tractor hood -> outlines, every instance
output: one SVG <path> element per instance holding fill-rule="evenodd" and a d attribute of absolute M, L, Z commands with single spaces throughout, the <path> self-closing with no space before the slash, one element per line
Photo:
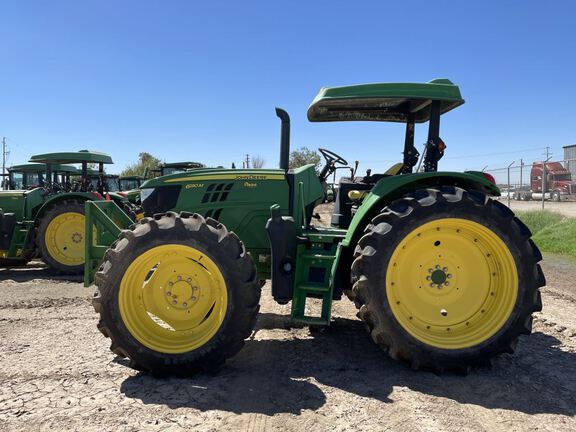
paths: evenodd
<path fill-rule="evenodd" d="M 142 184 L 141 189 L 153 188 L 161 186 L 165 186 L 190 183 L 203 181 L 220 180 L 236 181 L 275 180 L 285 180 L 285 170 L 275 169 L 251 169 L 247 170 L 207 168 L 208 169 L 196 169 L 192 171 L 182 173 L 178 173 L 152 179 L 148 180 Z"/>

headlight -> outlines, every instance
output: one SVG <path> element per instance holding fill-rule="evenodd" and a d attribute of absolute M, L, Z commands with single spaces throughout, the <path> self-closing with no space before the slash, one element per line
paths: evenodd
<path fill-rule="evenodd" d="M 141 202 L 144 202 L 152 193 L 155 189 L 156 188 L 143 188 L 140 193 L 141 197 Z"/>

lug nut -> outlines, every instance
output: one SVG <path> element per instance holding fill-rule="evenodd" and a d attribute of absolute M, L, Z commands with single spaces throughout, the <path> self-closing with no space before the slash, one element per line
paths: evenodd
<path fill-rule="evenodd" d="M 187 307 L 187 303 L 183 303 L 183 307 Z"/>
<path fill-rule="evenodd" d="M 170 281 L 168 284 L 170 287 L 173 286 L 173 282 Z"/>
<path fill-rule="evenodd" d="M 192 279 L 191 281 L 191 278 L 188 278 L 187 281 L 189 283 L 191 283 Z"/>
<path fill-rule="evenodd" d="M 429 276 L 426 277 L 427 280 L 431 280 L 431 277 Z"/>
<path fill-rule="evenodd" d="M 449 279 L 453 277 L 452 276 L 451 274 L 447 274 L 447 278 Z"/>
<path fill-rule="evenodd" d="M 168 297 L 172 296 L 172 293 L 170 292 L 165 293 L 168 295 L 166 296 L 170 296 Z"/>
<path fill-rule="evenodd" d="M 444 272 L 447 272 L 448 270 L 447 266 L 446 268 L 445 266 L 443 269 Z"/>
<path fill-rule="evenodd" d="M 448 311 L 445 309 L 441 309 L 440 313 L 442 316 L 446 316 L 448 315 Z"/>
<path fill-rule="evenodd" d="M 171 302 L 175 305 L 178 303 L 176 302 L 178 301 L 174 300 Z"/>
<path fill-rule="evenodd" d="M 196 301 L 197 299 L 198 298 L 194 296 L 190 299 L 192 299 L 192 301 Z"/>
<path fill-rule="evenodd" d="M 182 278 L 179 274 L 179 276 L 177 276 L 177 280 L 180 281 L 182 280 Z"/>

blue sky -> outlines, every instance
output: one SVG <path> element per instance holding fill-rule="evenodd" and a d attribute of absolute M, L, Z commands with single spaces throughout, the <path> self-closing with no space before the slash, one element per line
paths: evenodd
<path fill-rule="evenodd" d="M 115 173 L 136 159 L 138 153 L 145 150 L 166 161 L 195 160 L 214 165 L 241 164 L 244 153 L 263 156 L 267 167 L 277 167 L 279 155 L 279 123 L 274 114 L 275 105 L 287 109 L 292 118 L 292 147 L 329 148 L 351 161 L 359 159 L 361 171 L 369 167 L 379 172 L 400 159 L 404 132 L 402 125 L 381 123 L 307 123 L 305 111 L 320 87 L 373 82 L 421 82 L 444 76 L 460 85 L 466 104 L 445 116 L 440 133 L 449 147 L 440 168 L 457 170 L 504 166 L 518 159 L 537 160 L 547 145 L 561 158 L 563 145 L 576 143 L 575 73 L 576 34 L 574 2 L 507 1 L 479 2 L 437 1 L 388 2 L 382 1 L 260 1 L 54 1 L 3 1 L 0 7 L 0 135 L 9 138 L 10 164 L 24 162 L 33 153 L 87 148 L 109 152 L 115 161 Z M 424 143 L 426 127 L 417 130 L 416 143 Z"/>

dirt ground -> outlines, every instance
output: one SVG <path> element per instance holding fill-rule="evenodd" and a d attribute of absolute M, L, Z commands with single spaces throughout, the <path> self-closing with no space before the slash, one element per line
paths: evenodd
<path fill-rule="evenodd" d="M 186 379 L 159 379 L 131 370 L 108 350 L 108 341 L 96 330 L 96 317 L 89 302 L 92 290 L 83 288 L 80 281 L 48 277 L 45 269 L 33 265 L 21 270 L 0 270 L 0 431 L 74 430 L 93 431 L 130 431 L 151 430 L 174 431 L 299 431 L 314 430 L 347 431 L 414 430 L 479 431 L 576 430 L 576 287 L 576 261 L 546 255 L 543 267 L 549 284 L 543 290 L 544 312 L 537 314 L 533 335 L 521 339 L 516 354 L 499 357 L 493 368 L 476 370 L 467 376 L 413 371 L 391 360 L 374 345 L 355 316 L 355 307 L 347 300 L 335 302 L 333 326 L 322 332 L 311 332 L 307 327 L 292 327 L 288 319 L 289 306 L 279 306 L 271 300 L 268 285 L 264 289 L 261 313 L 256 330 L 242 351 L 215 376 L 201 375 Z"/>

